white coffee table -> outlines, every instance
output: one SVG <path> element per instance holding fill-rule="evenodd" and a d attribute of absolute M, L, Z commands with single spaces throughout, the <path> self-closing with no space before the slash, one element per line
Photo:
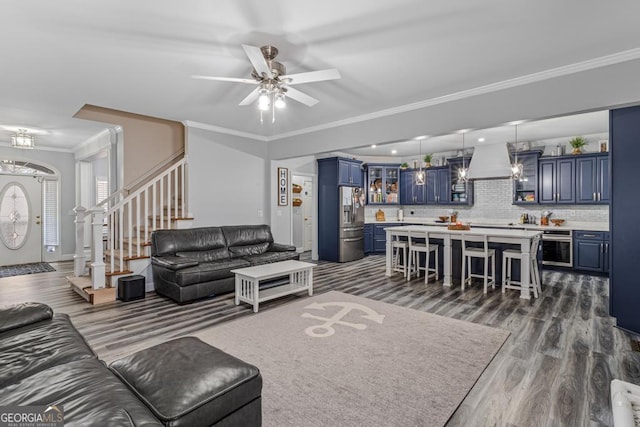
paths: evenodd
<path fill-rule="evenodd" d="M 280 297 L 304 291 L 308 291 L 309 296 L 313 296 L 313 268 L 317 265 L 310 263 L 292 260 L 279 262 L 231 270 L 235 275 L 235 304 L 239 305 L 240 301 L 248 303 L 253 305 L 253 311 L 258 313 L 259 303 Z M 261 290 L 259 288 L 260 281 L 266 280 L 287 275 L 289 273 L 289 281 L 288 283 Z"/>

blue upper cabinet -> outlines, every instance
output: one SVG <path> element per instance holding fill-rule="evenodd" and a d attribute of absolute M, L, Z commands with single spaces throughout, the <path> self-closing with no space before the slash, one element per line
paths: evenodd
<path fill-rule="evenodd" d="M 582 157 L 576 159 L 576 203 L 585 204 L 609 204 L 609 159 L 608 154 L 598 154 L 596 155 L 589 155 Z"/>
<path fill-rule="evenodd" d="M 513 204 L 519 204 L 523 205 L 530 204 L 534 204 L 538 203 L 538 164 L 541 151 L 530 151 L 518 153 L 518 163 L 523 164 L 523 175 L 518 179 L 513 181 Z M 513 155 L 514 159 L 515 161 L 515 155 Z"/>
<path fill-rule="evenodd" d="M 403 205 L 421 205 L 426 203 L 425 197 L 426 193 L 425 191 L 426 187 L 426 184 L 420 185 L 416 184 L 416 177 L 419 171 L 414 169 L 407 169 L 403 170 L 400 170 L 400 203 Z"/>
<path fill-rule="evenodd" d="M 472 181 L 462 182 L 458 180 L 459 173 L 459 169 L 463 167 L 468 167 L 472 157 L 459 157 L 447 159 L 449 166 L 449 176 L 446 183 L 446 189 L 442 188 L 439 191 L 448 193 L 447 201 L 442 203 L 469 205 L 473 204 L 474 185 Z M 442 185 L 441 181 L 438 185 Z"/>
<path fill-rule="evenodd" d="M 433 167 L 426 169 L 426 204 L 448 204 L 450 195 L 450 171 L 449 167 Z"/>
<path fill-rule="evenodd" d="M 368 204 L 386 204 L 396 205 L 400 204 L 401 185 L 399 164 L 367 164 L 366 168 L 367 174 L 367 198 Z"/>
<path fill-rule="evenodd" d="M 539 163 L 539 203 L 546 204 L 566 204 L 575 203 L 576 199 L 575 192 L 575 158 L 561 157 L 563 158 L 545 159 L 541 159 Z"/>
<path fill-rule="evenodd" d="M 338 186 L 344 186 L 363 187 L 361 168 L 362 162 L 357 160 L 345 159 L 341 158 L 337 158 L 338 166 Z"/>

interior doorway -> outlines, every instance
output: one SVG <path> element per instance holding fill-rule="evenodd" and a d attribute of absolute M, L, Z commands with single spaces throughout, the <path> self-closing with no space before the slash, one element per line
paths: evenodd
<path fill-rule="evenodd" d="M 313 176 L 297 175 L 292 175 L 293 192 L 292 197 L 292 230 L 293 242 L 298 252 L 302 252 L 311 251 L 313 247 L 314 212 L 313 205 Z"/>

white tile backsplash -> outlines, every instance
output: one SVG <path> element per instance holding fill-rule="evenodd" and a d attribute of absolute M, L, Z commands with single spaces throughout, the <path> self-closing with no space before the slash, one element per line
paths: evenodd
<path fill-rule="evenodd" d="M 513 181 L 509 179 L 493 179 L 474 181 L 474 206 L 432 206 L 428 205 L 384 206 L 367 206 L 365 210 L 365 217 L 369 220 L 375 220 L 375 213 L 380 209 L 384 210 L 387 220 L 397 218 L 398 209 L 403 208 L 405 220 L 412 217 L 437 219 L 438 216 L 447 215 L 450 209 L 458 210 L 458 219 L 463 222 L 473 222 L 474 220 L 501 219 L 517 222 L 522 214 L 534 215 L 538 219 L 543 211 L 548 210 L 553 212 L 551 218 L 561 218 L 573 222 L 594 222 L 608 224 L 609 218 L 609 205 L 544 205 L 522 206 L 512 204 L 512 189 Z"/>

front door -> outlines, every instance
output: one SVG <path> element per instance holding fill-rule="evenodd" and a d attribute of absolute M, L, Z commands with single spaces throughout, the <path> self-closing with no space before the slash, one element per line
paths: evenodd
<path fill-rule="evenodd" d="M 28 176 L 0 175 L 0 266 L 40 262 L 42 261 L 42 185 L 36 177 Z"/>

